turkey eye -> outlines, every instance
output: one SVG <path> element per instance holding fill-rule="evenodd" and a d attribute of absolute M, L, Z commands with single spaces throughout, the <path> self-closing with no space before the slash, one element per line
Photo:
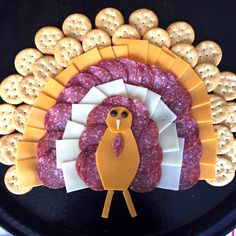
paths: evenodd
<path fill-rule="evenodd" d="M 111 116 L 113 117 L 117 116 L 117 111 L 116 110 L 112 110 L 110 113 Z"/>
<path fill-rule="evenodd" d="M 121 118 L 125 118 L 129 115 L 128 114 L 125 110 L 124 112 L 122 112 L 121 116 L 123 117 Z"/>

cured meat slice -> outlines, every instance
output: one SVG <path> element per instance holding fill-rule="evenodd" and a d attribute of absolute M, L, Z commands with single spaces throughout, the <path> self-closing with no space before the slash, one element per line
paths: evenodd
<path fill-rule="evenodd" d="M 154 78 L 153 80 L 154 75 L 151 69 L 148 65 L 142 63 L 138 63 L 139 71 L 141 78 L 141 84 L 142 86 L 151 90 L 153 89 L 154 83 Z"/>
<path fill-rule="evenodd" d="M 57 99 L 57 103 L 71 103 L 69 104 L 79 103 L 86 94 L 88 91 L 88 90 L 82 87 L 73 85 L 73 86 L 68 87 L 63 90 L 59 95 Z"/>
<path fill-rule="evenodd" d="M 116 134 L 116 135 L 113 141 L 112 142 L 112 148 L 115 155 L 115 156 L 119 156 L 119 155 L 121 152 L 123 148 L 124 142 L 123 144 L 123 139 L 121 134 Z"/>
<path fill-rule="evenodd" d="M 106 61 L 101 61 L 96 65 L 102 67 L 109 71 L 110 74 L 112 78 L 112 80 L 121 79 L 123 79 L 126 83 L 127 81 L 127 73 L 123 65 L 117 61 L 115 60 L 104 60 Z"/>
<path fill-rule="evenodd" d="M 60 103 L 58 104 L 57 104 L 50 109 L 48 111 L 45 117 L 44 125 L 47 132 L 56 131 L 64 131 L 65 127 L 66 127 L 67 121 L 71 119 L 71 114 L 72 104 Z"/>
<path fill-rule="evenodd" d="M 56 151 L 57 150 L 53 149 L 52 150 L 46 153 L 38 159 L 38 175 L 44 186 L 45 186 L 49 188 L 56 189 L 61 188 L 65 186 L 63 174 L 62 170 L 56 168 Z"/>
<path fill-rule="evenodd" d="M 92 74 L 94 76 L 98 79 L 99 79 L 101 83 L 106 83 L 112 80 L 112 77 L 108 71 L 108 70 L 102 67 L 94 65 L 95 66 L 91 66 L 85 69 L 83 72 Z"/>
<path fill-rule="evenodd" d="M 132 107 L 132 103 L 131 100 L 125 97 L 121 96 L 113 96 L 106 98 L 103 102 L 103 104 L 108 105 L 112 105 L 113 107 L 118 106 L 123 106 L 127 108 L 131 111 Z"/>
<path fill-rule="evenodd" d="M 67 87 L 75 86 L 79 86 L 88 89 L 92 88 L 92 87 L 97 85 L 100 84 L 100 81 L 94 76 L 88 73 L 82 72 L 80 72 L 80 73 L 76 75 L 68 82 Z"/>
<path fill-rule="evenodd" d="M 95 155 L 97 147 L 91 146 L 93 147 L 90 147 L 86 150 L 82 151 L 76 161 L 76 166 L 77 172 L 80 177 L 85 183 L 88 187 L 96 191 L 101 191 L 104 189 L 103 188 L 98 172 L 96 165 L 96 162 Z"/>

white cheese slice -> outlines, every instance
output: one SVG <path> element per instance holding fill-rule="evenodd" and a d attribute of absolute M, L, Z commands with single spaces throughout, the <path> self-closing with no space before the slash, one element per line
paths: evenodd
<path fill-rule="evenodd" d="M 169 152 L 178 151 L 179 149 L 179 143 L 177 134 L 176 125 L 177 124 L 173 123 L 169 125 L 164 131 L 159 134 L 159 143 L 161 147 L 163 152 Z"/>
<path fill-rule="evenodd" d="M 182 138 L 178 138 L 179 146 L 179 150 L 177 151 L 169 152 L 165 152 L 163 153 L 163 157 L 162 164 L 165 165 L 173 166 L 177 166 L 181 167 L 182 165 L 183 155 L 184 143 L 184 139 Z"/>
<path fill-rule="evenodd" d="M 134 99 L 138 99 L 143 102 L 144 102 L 147 94 L 148 89 L 143 87 L 127 84 L 125 84 L 127 96 L 130 98 Z"/>
<path fill-rule="evenodd" d="M 98 89 L 106 95 L 108 96 L 119 95 L 126 96 L 126 90 L 125 85 L 123 79 L 119 79 L 117 80 L 116 80 L 106 83 L 96 86 L 97 90 Z"/>
<path fill-rule="evenodd" d="M 88 115 L 91 111 L 93 109 L 98 105 L 95 104 L 72 104 L 72 121 L 85 125 L 87 120 Z"/>
<path fill-rule="evenodd" d="M 77 158 L 80 152 L 79 145 L 79 140 L 77 139 L 66 139 L 62 140 L 56 140 L 56 154 L 57 168 L 61 168 L 61 164 L 64 162 L 66 162 L 74 160 Z"/>
<path fill-rule="evenodd" d="M 63 135 L 63 138 L 61 139 L 79 139 L 82 132 L 84 131 L 85 127 L 85 126 L 76 122 L 70 121 L 68 121 L 65 128 Z"/>
<path fill-rule="evenodd" d="M 152 115 L 156 109 L 159 103 L 161 96 L 154 92 L 150 90 L 148 90 L 146 95 L 145 102 L 144 102 L 149 111 L 150 115 L 151 117 Z"/>
<path fill-rule="evenodd" d="M 75 160 L 73 161 L 66 162 L 61 165 L 64 177 L 66 190 L 67 193 L 71 192 L 88 188 L 86 184 L 81 180 L 76 170 L 76 162 Z"/>
<path fill-rule="evenodd" d="M 92 87 L 89 91 L 80 102 L 82 104 L 99 104 L 106 98 L 108 97 L 98 89 L 96 87 Z"/>
<path fill-rule="evenodd" d="M 172 123 L 176 118 L 176 116 L 168 107 L 162 100 L 160 100 L 156 109 L 152 115 L 151 117 L 156 123 L 159 129 L 159 133 L 160 133 Z"/>

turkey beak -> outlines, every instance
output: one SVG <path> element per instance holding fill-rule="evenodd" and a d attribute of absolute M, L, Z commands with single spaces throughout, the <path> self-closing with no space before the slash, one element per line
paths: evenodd
<path fill-rule="evenodd" d="M 116 119 L 116 123 L 117 129 L 118 131 L 120 129 L 121 121 L 120 119 Z"/>

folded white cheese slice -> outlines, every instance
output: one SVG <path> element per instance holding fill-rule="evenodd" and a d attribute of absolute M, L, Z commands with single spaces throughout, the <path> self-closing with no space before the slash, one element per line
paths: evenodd
<path fill-rule="evenodd" d="M 144 102 L 147 94 L 148 89 L 143 87 L 127 84 L 125 84 L 126 89 L 127 97 L 133 99 L 138 99 L 143 102 Z"/>
<path fill-rule="evenodd" d="M 71 117 L 72 121 L 85 125 L 87 120 L 88 115 L 91 111 L 92 110 L 98 105 L 95 104 L 72 104 L 72 115 Z"/>
<path fill-rule="evenodd" d="M 105 94 L 95 87 L 92 87 L 89 91 L 83 98 L 80 102 L 82 104 L 99 104 L 106 98 L 108 97 Z"/>
<path fill-rule="evenodd" d="M 61 139 L 79 139 L 82 132 L 84 131 L 85 127 L 84 125 L 76 122 L 70 121 L 68 121 L 65 128 L 63 135 L 63 138 Z"/>
<path fill-rule="evenodd" d="M 158 105 L 160 100 L 161 96 L 150 90 L 148 90 L 146 95 L 145 100 L 144 102 L 149 111 L 150 117 L 152 116 Z"/>

